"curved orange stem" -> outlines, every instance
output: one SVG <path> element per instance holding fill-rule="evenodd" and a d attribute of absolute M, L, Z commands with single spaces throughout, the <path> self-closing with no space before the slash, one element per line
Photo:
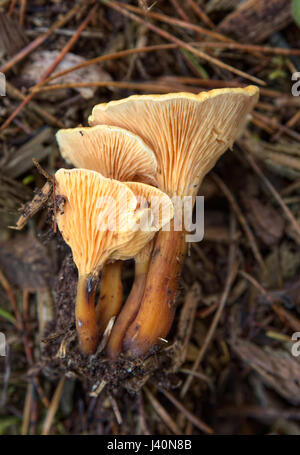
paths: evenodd
<path fill-rule="evenodd" d="M 135 276 L 133 285 L 129 295 L 125 304 L 116 321 L 110 336 L 107 347 L 107 353 L 109 357 L 115 359 L 119 355 L 122 350 L 123 339 L 129 326 L 136 316 L 140 306 L 144 292 L 149 264 L 149 260 L 142 262 L 135 262 Z"/>
<path fill-rule="evenodd" d="M 75 312 L 77 333 L 78 333 L 79 345 L 81 352 L 87 355 L 94 353 L 97 347 L 99 337 L 95 311 L 95 296 L 98 279 L 92 275 L 79 275 L 77 287 L 77 292 Z"/>
<path fill-rule="evenodd" d="M 122 305 L 123 301 L 122 271 L 122 261 L 117 261 L 112 263 L 107 264 L 104 266 L 101 280 L 101 286 L 99 299 L 96 308 L 96 316 L 100 338 L 103 334 L 111 318 L 118 315 Z"/>
<path fill-rule="evenodd" d="M 129 356 L 136 357 L 144 355 L 150 348 L 159 343 L 161 338 L 165 338 L 170 330 L 173 320 L 175 312 L 175 303 L 181 270 L 183 265 L 187 250 L 187 245 L 185 241 L 185 233 L 182 231 L 174 231 L 172 222 L 170 231 L 160 231 L 156 241 L 147 277 L 145 290 L 141 304 L 137 315 L 129 327 L 124 338 L 123 347 Z"/>

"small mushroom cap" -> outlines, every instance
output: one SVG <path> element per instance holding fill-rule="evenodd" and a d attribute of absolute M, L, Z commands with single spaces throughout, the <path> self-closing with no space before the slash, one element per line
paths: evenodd
<path fill-rule="evenodd" d="M 150 185 L 138 182 L 126 182 L 125 184 L 129 187 L 134 194 L 137 199 L 137 208 L 150 208 L 153 217 L 152 226 L 152 230 L 158 231 L 164 226 L 173 218 L 174 214 L 174 207 L 172 202 L 168 195 L 164 192 Z"/>
<path fill-rule="evenodd" d="M 204 177 L 215 164 L 217 160 L 227 149 L 231 147 L 237 135 L 246 122 L 248 116 L 258 99 L 259 89 L 253 85 L 245 88 L 218 89 L 200 93 L 196 95 L 188 93 L 181 93 L 162 95 L 135 95 L 125 99 L 95 106 L 89 119 L 89 125 L 108 124 L 125 128 L 140 136 L 144 141 L 155 153 L 158 164 L 157 179 L 159 187 L 171 196 L 195 195 Z"/>
<path fill-rule="evenodd" d="M 152 150 L 144 143 L 142 139 L 130 132 L 121 128 L 104 125 L 100 125 L 93 127 L 81 127 L 70 129 L 62 129 L 57 132 L 56 137 L 61 154 L 66 161 L 78 168 L 90 169 L 101 173 L 104 177 L 113 178 L 121 181 L 142 180 L 151 183 L 155 183 L 155 177 L 157 166 L 156 158 Z"/>
<path fill-rule="evenodd" d="M 149 185 L 137 182 L 126 182 L 126 184 L 132 191 L 137 199 L 137 212 L 138 216 L 137 221 L 137 231 L 133 238 L 127 243 L 121 246 L 112 256 L 115 259 L 126 260 L 138 256 L 145 248 L 145 255 L 146 251 L 147 245 L 153 238 L 158 230 L 159 230 L 169 222 L 174 217 L 174 208 L 171 199 L 163 192 Z"/>
<path fill-rule="evenodd" d="M 127 243 L 135 234 L 132 228 L 135 224 L 137 200 L 130 188 L 118 181 L 106 178 L 96 172 L 83 169 L 74 169 L 70 170 L 60 169 L 55 173 L 56 185 L 56 194 L 64 197 L 65 201 L 61 212 L 57 212 L 57 223 L 64 239 L 72 249 L 73 257 L 80 275 L 85 275 L 98 272 L 113 252 L 122 245 Z"/>

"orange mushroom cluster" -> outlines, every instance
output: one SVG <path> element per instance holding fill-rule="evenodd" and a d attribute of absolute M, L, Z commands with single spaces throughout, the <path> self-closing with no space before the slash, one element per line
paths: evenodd
<path fill-rule="evenodd" d="M 100 339 L 107 327 L 112 327 L 108 340 L 107 354 L 114 359 L 122 352 L 132 357 L 142 356 L 167 336 L 174 318 L 175 302 L 180 274 L 187 249 L 184 226 L 180 231 L 174 228 L 177 218 L 185 225 L 181 209 L 172 202 L 174 197 L 182 201 L 188 195 L 194 202 L 202 180 L 223 153 L 230 147 L 245 124 L 248 116 L 258 99 L 258 88 L 250 86 L 245 88 L 212 90 L 195 95 L 186 93 L 134 96 L 121 100 L 95 106 L 89 119 L 90 127 L 60 130 L 56 136 L 62 156 L 79 169 L 59 170 L 56 174 L 57 192 L 65 198 L 64 211 L 57 216 L 58 226 L 65 240 L 71 247 L 79 275 L 76 306 L 76 324 L 81 352 L 88 354 L 95 352 Z M 124 305 L 121 278 L 121 262 L 130 258 L 135 258 L 135 280 L 131 291 Z M 101 270 L 102 274 L 99 302 L 95 305 L 96 285 Z M 112 206 L 115 214 L 111 225 Z"/>

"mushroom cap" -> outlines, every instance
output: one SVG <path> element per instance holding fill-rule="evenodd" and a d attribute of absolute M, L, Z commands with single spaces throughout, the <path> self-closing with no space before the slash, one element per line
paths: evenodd
<path fill-rule="evenodd" d="M 80 127 L 69 129 L 62 129 L 57 132 L 56 137 L 61 154 L 66 161 L 78 168 L 88 169 L 100 172 L 104 177 L 113 178 L 121 181 L 142 180 L 151 183 L 155 183 L 155 177 L 157 166 L 156 158 L 152 150 L 144 143 L 142 139 L 130 132 L 124 129 L 112 126 L 103 125 L 99 125 L 94 127 Z"/>
<path fill-rule="evenodd" d="M 181 93 L 162 95 L 135 95 L 128 98 L 95 106 L 89 119 L 89 125 L 108 124 L 125 128 L 140 136 L 144 141 L 155 153 L 158 164 L 157 177 L 158 187 L 166 192 L 171 196 L 195 195 L 204 177 L 215 164 L 217 160 L 233 143 L 240 130 L 244 125 L 250 112 L 258 99 L 259 89 L 253 85 L 245 88 L 237 88 L 217 89 L 197 94 Z"/>
<path fill-rule="evenodd" d="M 103 177 L 99 172 L 82 169 L 74 169 L 70 170 L 60 169 L 55 173 L 56 185 L 56 194 L 64 197 L 65 201 L 62 212 L 57 213 L 57 220 L 58 226 L 66 243 L 71 247 L 74 260 L 80 275 L 85 275 L 98 272 L 113 252 L 122 245 L 128 242 L 135 234 L 132 228 L 135 224 L 137 200 L 130 188 L 121 182 Z"/>
<path fill-rule="evenodd" d="M 138 215 L 137 226 L 137 230 L 133 238 L 113 253 L 112 258 L 117 259 L 126 260 L 138 256 L 145 248 L 145 254 L 147 254 L 147 244 L 152 240 L 156 233 L 172 219 L 174 215 L 174 208 L 171 199 L 163 192 L 149 185 L 137 182 L 126 182 L 126 184 L 132 191 L 137 199 L 137 211 Z"/>

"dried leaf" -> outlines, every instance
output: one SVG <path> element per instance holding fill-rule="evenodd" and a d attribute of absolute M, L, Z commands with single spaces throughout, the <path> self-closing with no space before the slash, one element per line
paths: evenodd
<path fill-rule="evenodd" d="M 0 56 L 1 52 L 9 54 L 7 55 L 12 56 L 15 54 L 24 47 L 25 47 L 28 42 L 28 40 L 19 23 L 8 15 L 0 12 Z"/>
<path fill-rule="evenodd" d="M 40 161 L 50 154 L 53 150 L 54 143 L 54 139 L 53 130 L 49 127 L 45 127 L 39 131 L 28 141 L 24 145 L 19 148 L 15 150 L 15 152 L 10 154 L 8 162 L 3 165 L 3 171 L 7 175 L 14 178 L 18 177 L 23 174 L 27 171 L 33 167 L 32 158 L 36 158 L 39 162 Z"/>
<path fill-rule="evenodd" d="M 290 0 L 268 0 L 267 2 L 264 0 L 248 0 L 241 3 L 231 14 L 227 15 L 223 21 L 218 26 L 219 31 L 225 34 L 232 34 L 242 42 L 258 43 L 263 41 L 275 32 L 280 30 L 287 25 L 292 20 Z"/>
<path fill-rule="evenodd" d="M 46 249 L 32 234 L 18 234 L 13 238 L 0 244 L 0 268 L 5 270 L 5 274 L 9 282 L 13 285 L 21 289 L 37 289 L 46 287 L 50 284 L 53 274 L 53 268 Z"/>
<path fill-rule="evenodd" d="M 25 65 L 22 70 L 22 77 L 28 84 L 33 85 L 38 83 L 45 69 L 49 67 L 53 64 L 60 53 L 59 51 L 37 51 L 30 55 L 28 62 Z M 54 80 L 49 84 L 66 83 L 74 83 L 100 81 L 111 81 L 111 76 L 98 65 L 94 65 L 79 69 L 59 78 Z M 61 63 L 56 67 L 56 72 L 64 71 L 76 65 L 84 63 L 87 59 L 72 53 L 67 53 Z M 95 87 L 82 87 L 74 89 L 79 92 L 83 98 L 88 99 L 93 97 L 97 88 Z M 51 95 L 51 99 L 58 99 L 67 96 L 67 90 L 63 90 L 61 91 L 56 91 L 50 95 L 48 93 L 45 95 L 48 100 Z"/>

